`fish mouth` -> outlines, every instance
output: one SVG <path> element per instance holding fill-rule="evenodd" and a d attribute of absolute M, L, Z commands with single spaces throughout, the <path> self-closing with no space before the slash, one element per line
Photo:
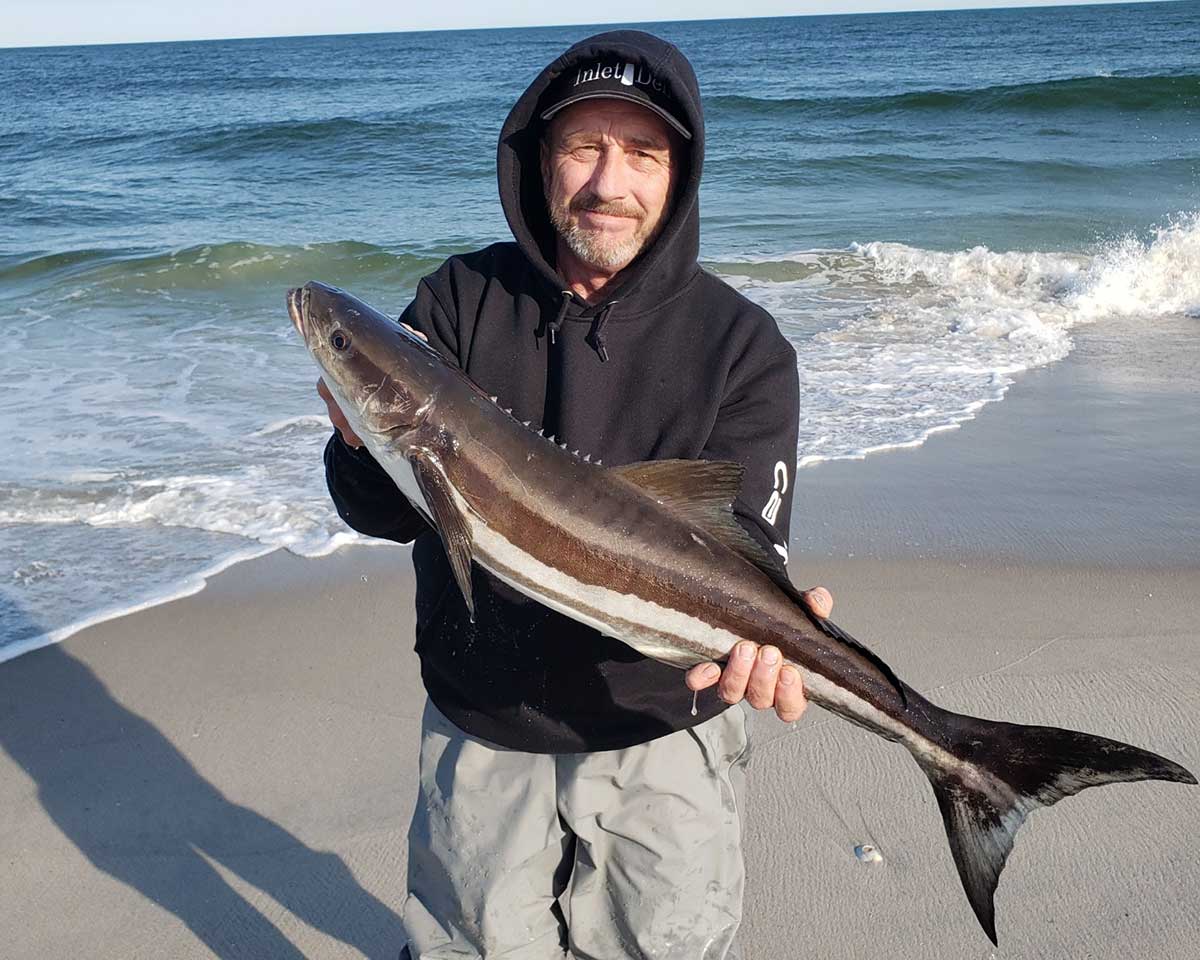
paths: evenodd
<path fill-rule="evenodd" d="M 306 287 L 288 289 L 286 301 L 289 315 L 295 327 L 302 337 L 307 341 L 305 319 L 307 314 L 309 291 Z"/>

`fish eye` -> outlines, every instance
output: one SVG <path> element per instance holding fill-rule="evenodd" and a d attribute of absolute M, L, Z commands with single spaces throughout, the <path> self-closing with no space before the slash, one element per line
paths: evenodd
<path fill-rule="evenodd" d="M 341 352 L 346 350 L 350 344 L 350 336 L 339 329 L 333 331 L 330 336 L 330 343 L 334 350 Z"/>

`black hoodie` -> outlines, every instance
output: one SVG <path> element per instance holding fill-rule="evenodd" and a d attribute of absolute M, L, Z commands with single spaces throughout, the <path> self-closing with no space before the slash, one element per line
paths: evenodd
<path fill-rule="evenodd" d="M 607 464 L 673 458 L 739 461 L 746 468 L 743 492 L 734 507 L 740 521 L 763 545 L 785 558 L 797 437 L 798 391 L 796 355 L 770 315 L 699 266 L 698 192 L 704 149 L 704 128 L 698 85 L 690 64 L 674 46 L 640 31 L 614 31 L 581 41 L 543 70 L 514 106 L 499 136 L 498 177 L 501 201 L 515 240 L 451 258 L 423 281 L 402 317 L 518 417 Z M 351 527 L 368 535 L 415 543 L 413 553 L 417 582 L 417 638 L 424 684 L 433 703 L 462 730 L 497 744 L 529 752 L 560 753 L 622 748 L 703 722 L 727 708 L 711 688 L 700 695 L 696 716 L 681 673 L 517 594 L 476 566 L 472 579 L 477 619 L 471 623 L 438 538 L 364 449 L 352 450 L 335 433 L 324 453 L 328 485 L 338 512 Z M 665 80 L 693 136 L 683 152 L 672 213 L 654 244 L 603 291 L 602 301 L 591 306 L 567 292 L 554 267 L 554 235 L 546 211 L 538 161 L 547 87 L 567 69 L 602 58 L 633 62 Z"/>

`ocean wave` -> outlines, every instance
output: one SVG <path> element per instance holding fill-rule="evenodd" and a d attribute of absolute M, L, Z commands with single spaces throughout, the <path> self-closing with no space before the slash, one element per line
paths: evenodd
<path fill-rule="evenodd" d="M 410 287 L 440 264 L 445 256 L 391 251 L 376 245 L 355 241 L 344 241 L 297 245 L 268 245 L 234 241 L 224 243 L 197 245 L 166 253 L 111 249 L 80 250 L 0 258 L 0 283 L 12 294 L 36 288 L 43 291 L 61 284 L 67 296 L 76 296 L 79 288 L 102 288 L 108 292 L 172 290 L 221 290 L 258 284 L 280 286 L 319 276 L 328 282 L 345 286 L 382 281 L 397 287 Z"/>
<path fill-rule="evenodd" d="M 868 114 L 947 111 L 1045 113 L 1069 110 L 1133 110 L 1144 111 L 1192 109 L 1200 105 L 1200 74 L 1083 76 L 1030 83 L 995 85 L 972 88 L 913 91 L 875 96 L 777 99 L 730 95 L 706 98 L 705 104 L 719 111 L 775 116 L 796 113 L 821 112 L 840 116 Z"/>
<path fill-rule="evenodd" d="M 245 158 L 267 152 L 298 149 L 309 150 L 320 147 L 335 147 L 341 153 L 372 148 L 393 150 L 407 139 L 427 137 L 453 129 L 449 121 L 426 118 L 403 117 L 383 119 L 365 119 L 342 116 L 318 120 L 284 120 L 234 124 L 224 126 L 192 128 L 173 132 L 167 139 L 177 152 L 183 155 L 211 159 Z"/>
<path fill-rule="evenodd" d="M 952 293 L 952 299 L 970 317 L 959 324 L 976 323 L 987 336 L 1007 336 L 1027 318 L 1065 330 L 1079 324 L 1117 316 L 1154 317 L 1179 314 L 1200 315 L 1200 213 L 1190 213 L 1153 229 L 1147 237 L 1128 235 L 1104 244 L 1090 256 L 1064 253 L 993 252 L 984 247 L 950 253 L 926 251 L 899 244 L 877 242 L 852 246 L 851 250 L 868 258 L 886 281 L 905 286 L 919 283 Z"/>
<path fill-rule="evenodd" d="M 970 420 L 984 404 L 1001 399 L 1017 374 L 1064 358 L 1072 348 L 1071 331 L 1081 325 L 1119 316 L 1151 321 L 1168 315 L 1200 315 L 1200 214 L 1188 214 L 1141 237 L 1125 236 L 1088 253 L 994 251 L 981 247 L 947 253 L 882 241 L 856 244 L 844 251 L 804 251 L 785 258 L 708 265 L 773 312 L 799 353 L 802 418 L 798 456 L 801 466 L 829 459 L 858 458 L 879 450 L 918 445 L 931 435 Z M 826 326 L 811 328 L 810 316 L 823 316 Z"/>
<path fill-rule="evenodd" d="M 281 484 L 268 463 L 251 464 L 224 473 L 184 474 L 155 477 L 129 477 L 99 482 L 44 484 L 35 488 L 7 485 L 1 488 L 0 525 L 82 525 L 95 528 L 124 527 L 147 523 L 232 536 L 270 548 L 284 547 L 302 556 L 320 556 L 342 543 L 359 540 L 358 535 L 346 530 L 331 513 L 323 491 L 314 483 L 307 489 Z M 326 418 L 315 418 L 311 429 L 322 443 L 331 430 Z"/>
<path fill-rule="evenodd" d="M 74 129 L 42 131 L 15 131 L 0 143 L 0 158 L 15 161 L 25 158 L 56 155 L 64 151 L 92 151 L 93 163 L 119 163 L 151 154 L 160 157 L 179 157 L 185 160 L 239 161 L 277 154 L 292 156 L 322 152 L 327 157 L 333 152 L 343 158 L 352 152 L 360 161 L 364 154 L 384 155 L 415 139 L 424 141 L 453 134 L 454 126 L 443 114 L 421 106 L 400 113 L 392 112 L 356 117 L 344 116 L 299 120 L 269 120 L 193 125 L 172 118 L 160 124 L 125 130 L 78 131 Z"/>
<path fill-rule="evenodd" d="M 970 154 L 935 156 L 890 152 L 863 152 L 808 157 L 801 163 L 778 163 L 771 159 L 755 164 L 753 171 L 759 183 L 776 183 L 786 189 L 809 185 L 829 189 L 841 183 L 856 185 L 882 182 L 920 186 L 936 183 L 942 191 L 965 187 L 974 190 L 985 184 L 993 190 L 1004 184 L 1022 189 L 1035 182 L 1043 191 L 1065 186 L 1094 188 L 1099 178 L 1144 176 L 1162 180 L 1186 180 L 1197 169 L 1197 161 L 1191 157 L 1165 157 L 1148 162 L 1094 155 L 1078 160 L 1000 157 Z"/>

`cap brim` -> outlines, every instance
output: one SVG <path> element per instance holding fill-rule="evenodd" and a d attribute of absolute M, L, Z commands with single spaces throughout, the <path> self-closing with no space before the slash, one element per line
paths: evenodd
<path fill-rule="evenodd" d="M 661 117 L 686 140 L 692 140 L 692 134 L 676 117 L 650 100 L 630 94 L 626 94 L 614 91 L 597 91 L 592 92 L 576 94 L 557 103 L 541 114 L 541 120 L 549 120 L 560 111 L 578 102 L 593 99 L 616 99 L 634 103 L 652 111 Z"/>

